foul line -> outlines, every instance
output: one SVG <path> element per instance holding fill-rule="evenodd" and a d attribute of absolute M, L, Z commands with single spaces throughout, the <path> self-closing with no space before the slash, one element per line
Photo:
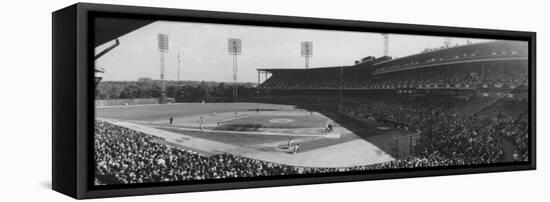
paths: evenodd
<path fill-rule="evenodd" d="M 154 128 L 173 129 L 180 131 L 192 131 L 201 132 L 222 133 L 243 134 L 253 135 L 257 135 L 278 136 L 290 136 L 311 137 L 317 137 L 336 138 L 340 138 L 341 135 L 339 134 L 332 133 L 319 135 L 317 134 L 289 134 L 283 133 L 261 132 L 257 132 L 235 131 L 226 131 L 206 129 L 200 130 L 202 129 L 190 128 L 177 127 L 157 126 L 155 124 Z"/>

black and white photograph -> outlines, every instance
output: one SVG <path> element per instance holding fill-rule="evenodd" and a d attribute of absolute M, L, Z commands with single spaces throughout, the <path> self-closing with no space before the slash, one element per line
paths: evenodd
<path fill-rule="evenodd" d="M 494 165 L 530 162 L 529 51 L 528 41 L 431 35 L 333 30 L 195 22 L 98 17 L 93 23 L 94 42 L 94 87 L 93 182 L 94 186 L 234 179 L 253 179 L 272 176 L 307 176 L 315 174 L 359 172 L 367 174 L 376 171 Z"/>
<path fill-rule="evenodd" d="M 112 202 L 353 202 L 357 201 L 440 202 L 466 202 L 473 201 L 500 202 L 547 201 L 550 184 L 550 124 L 550 93 L 546 93 L 550 87 L 550 31 L 548 6 L 541 0 L 497 1 L 384 0 L 380 1 L 346 0 L 330 1 L 258 0 L 121 0 L 51 1 L 3 1 L 1 14 L 2 96 L 0 104 L 2 121 L 0 201 L 59 202 L 91 199 Z"/>

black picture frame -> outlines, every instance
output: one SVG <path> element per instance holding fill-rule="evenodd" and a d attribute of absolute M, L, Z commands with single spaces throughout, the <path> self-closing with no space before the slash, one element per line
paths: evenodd
<path fill-rule="evenodd" d="M 78 199 L 138 195 L 173 193 L 265 187 L 359 181 L 434 176 L 529 170 L 536 170 L 536 32 L 481 29 L 374 22 L 251 14 L 159 8 L 80 3 L 52 12 L 52 50 L 52 81 L 53 93 L 52 108 L 53 112 L 52 135 L 52 189 L 59 192 Z M 251 180 L 243 179 L 234 179 L 194 182 L 180 182 L 130 185 L 117 185 L 98 187 L 93 185 L 93 158 L 94 96 L 93 59 L 93 19 L 98 16 L 121 17 L 130 18 L 218 23 L 223 24 L 252 25 L 299 28 L 337 30 L 426 35 L 441 35 L 457 37 L 469 37 L 527 41 L 529 49 L 529 107 L 530 117 L 529 152 L 529 162 L 503 163 L 469 166 L 455 166 L 440 168 L 385 170 L 371 171 L 367 174 L 363 172 L 352 172 L 299 176 L 286 176 L 255 178 Z"/>

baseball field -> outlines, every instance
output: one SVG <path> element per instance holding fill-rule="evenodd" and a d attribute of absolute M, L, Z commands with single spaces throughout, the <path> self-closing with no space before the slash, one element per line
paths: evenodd
<path fill-rule="evenodd" d="M 96 118 L 111 123 L 162 138 L 164 144 L 179 148 L 192 150 L 205 155 L 211 155 L 217 153 L 227 153 L 265 161 L 303 167 L 330 167 L 334 168 L 358 166 L 379 163 L 394 160 L 395 137 L 410 135 L 410 131 L 395 129 L 380 129 L 375 122 L 369 123 L 359 122 L 339 115 L 335 112 L 320 112 L 289 105 L 258 103 L 179 103 L 178 104 L 146 105 L 96 107 Z M 332 131 L 327 131 L 328 125 L 332 126 Z"/>

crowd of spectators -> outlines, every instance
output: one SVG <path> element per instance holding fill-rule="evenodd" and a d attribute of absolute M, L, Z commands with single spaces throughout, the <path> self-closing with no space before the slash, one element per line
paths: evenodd
<path fill-rule="evenodd" d="M 364 170 L 410 168 L 495 163 L 503 160 L 503 141 L 510 141 L 515 146 L 514 161 L 528 161 L 528 109 L 526 100 L 500 101 L 482 109 L 473 115 L 463 113 L 463 109 L 475 101 L 453 101 L 437 98 L 419 98 L 383 96 L 384 97 L 370 96 L 366 98 L 346 98 L 343 102 L 343 109 L 354 115 L 397 123 L 399 128 L 422 131 L 422 137 L 418 146 L 422 150 L 410 156 L 385 163 L 346 168 L 305 168 L 262 161 L 224 153 L 205 155 L 192 151 L 171 146 L 165 143 L 163 138 L 152 136 L 96 119 L 94 142 L 95 156 L 95 183 L 99 185 L 106 184 L 123 184 L 232 178 L 336 172 Z M 301 100 L 308 100 L 305 96 Z"/>
<path fill-rule="evenodd" d="M 390 121 L 405 129 L 422 131 L 423 136 L 422 140 L 423 152 L 426 155 L 438 154 L 438 156 L 450 159 L 454 162 L 461 162 L 465 164 L 494 163 L 502 160 L 504 139 L 512 140 L 517 147 L 515 160 L 527 160 L 528 154 L 528 140 L 528 117 L 526 101 L 503 101 L 493 104 L 489 108 L 483 109 L 473 115 L 464 111 L 477 101 L 481 106 L 488 102 L 479 97 L 480 101 L 473 100 L 467 101 L 453 101 L 446 99 L 422 98 L 392 98 L 388 95 L 383 98 L 376 98 L 350 99 L 345 101 L 344 109 L 350 113 L 365 118 L 373 118 L 377 120 Z"/>
<path fill-rule="evenodd" d="M 210 156 L 205 156 L 195 152 L 172 147 L 161 143 L 162 139 L 96 119 L 95 128 L 95 170 L 96 184 L 120 184 L 175 181 L 232 178 L 295 174 L 315 171 L 305 171 L 301 168 L 255 160 L 223 153 Z M 323 172 L 319 170 L 314 172 Z"/>
<path fill-rule="evenodd" d="M 455 159 L 447 159 L 439 156 L 435 153 L 427 156 L 411 157 L 390 162 L 370 165 L 346 168 L 312 168 L 291 166 L 268 162 L 222 153 L 209 156 L 205 156 L 195 152 L 172 147 L 161 143 L 162 139 L 101 121 L 96 121 L 95 144 L 95 185 L 116 184 L 124 184 L 179 181 L 249 177 L 319 173 L 354 171 L 381 169 L 389 169 L 457 165 L 461 165 L 465 163 Z"/>
<path fill-rule="evenodd" d="M 334 89 L 339 87 L 339 79 L 337 75 L 327 76 L 316 76 L 294 75 L 275 75 L 261 84 L 260 88 L 271 89 Z"/>
<path fill-rule="evenodd" d="M 490 132 L 506 138 L 513 143 L 516 148 L 515 158 L 522 160 L 528 160 L 528 151 L 529 147 L 528 145 L 529 123 L 528 102 L 524 101 L 511 101 L 502 103 L 498 103 L 484 110 L 483 113 L 478 114 L 475 116 L 483 116 L 491 119 L 491 123 L 488 127 Z"/>
<path fill-rule="evenodd" d="M 514 66 L 509 67 L 473 68 L 449 69 L 451 68 L 433 68 L 391 73 L 371 75 L 369 74 L 361 74 L 356 71 L 346 70 L 342 71 L 342 77 L 338 74 L 329 74 L 318 76 L 309 76 L 300 74 L 292 75 L 274 75 L 259 86 L 260 88 L 267 89 L 373 89 L 419 88 L 485 88 L 508 89 L 514 88 L 521 85 L 527 85 L 527 69 Z"/>

